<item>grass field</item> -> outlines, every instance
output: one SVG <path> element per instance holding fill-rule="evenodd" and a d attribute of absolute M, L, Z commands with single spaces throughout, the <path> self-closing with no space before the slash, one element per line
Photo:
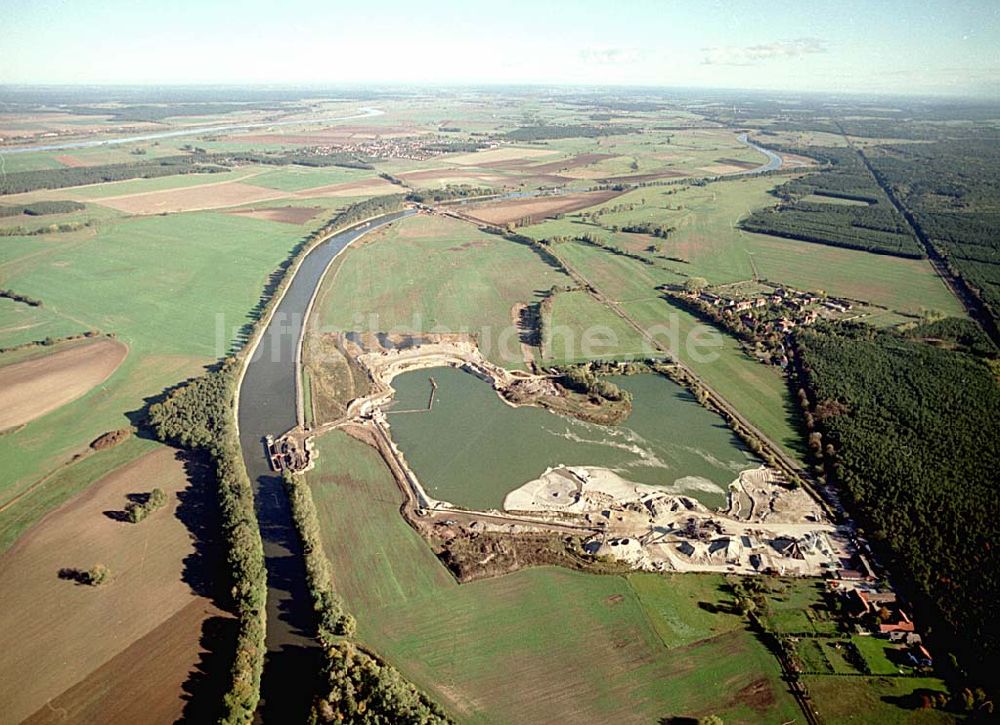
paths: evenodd
<path fill-rule="evenodd" d="M 321 520 L 325 547 L 334 567 L 335 585 L 358 620 L 360 637 L 440 702 L 461 722 L 509 722 L 530 720 L 648 722 L 664 717 L 718 713 L 728 722 L 788 721 L 799 715 L 781 680 L 776 662 L 733 614 L 708 614 L 698 604 L 725 601 L 720 577 L 596 576 L 549 568 L 527 570 L 497 579 L 458 585 L 398 513 L 400 494 L 383 463 L 369 447 L 335 431 L 318 440 L 317 468 L 308 475 Z"/>
<path fill-rule="evenodd" d="M 41 299 L 60 330 L 78 332 L 89 329 L 114 331 L 129 347 L 129 356 L 108 380 L 79 399 L 43 416 L 17 431 L 0 436 L 0 462 L 5 472 L 0 489 L 0 505 L 67 461 L 101 433 L 129 425 L 127 412 L 142 409 L 144 400 L 193 375 L 228 349 L 257 299 L 267 277 L 303 235 L 297 226 L 213 213 L 203 213 L 134 220 L 101 227 L 87 239 L 64 234 L 18 240 L 8 261 L 6 244 L 0 251 L 0 266 L 9 284 L 24 294 Z M 0 512 L 0 526 L 10 513 Z"/>
<path fill-rule="evenodd" d="M 651 351 L 640 334 L 620 317 L 582 290 L 559 293 L 555 296 L 551 311 L 543 321 L 543 364 L 560 364 L 598 358 L 633 356 L 641 359 L 650 355 Z"/>
<path fill-rule="evenodd" d="M 464 331 L 477 334 L 485 353 L 499 363 L 523 365 L 515 334 L 501 350 L 502 332 L 511 329 L 513 307 L 520 302 L 532 302 L 551 286 L 568 284 L 568 277 L 549 266 L 529 247 L 478 231 L 473 225 L 442 217 L 417 216 L 394 224 L 387 230 L 376 232 L 362 245 L 348 250 L 326 278 L 314 308 L 318 325 L 325 330 L 395 331 Z"/>
<path fill-rule="evenodd" d="M 914 692 L 925 691 L 939 692 L 947 690 L 940 680 L 929 678 L 845 677 L 813 676 L 806 675 L 803 679 L 824 722 L 833 725 L 842 725 L 877 723 L 881 725 L 909 725 L 913 723 L 955 723 L 954 717 L 941 711 L 916 709 L 899 701 L 909 699 Z"/>
<path fill-rule="evenodd" d="M 768 582 L 769 592 L 767 596 L 768 610 L 766 617 L 769 626 L 773 631 L 792 634 L 806 634 L 813 633 L 831 635 L 838 633 L 837 620 L 829 610 L 823 599 L 825 588 L 823 581 L 814 579 L 781 579 Z"/>
<path fill-rule="evenodd" d="M 526 227 L 521 231 L 535 238 L 559 235 L 595 234 L 606 242 L 635 251 L 655 241 L 663 254 L 686 260 L 688 264 L 672 264 L 687 275 L 703 277 L 713 285 L 751 279 L 755 273 L 771 282 L 863 300 L 908 313 L 929 309 L 960 316 L 965 313 L 926 261 L 904 259 L 744 232 L 736 227 L 738 220 L 752 209 L 774 205 L 778 200 L 767 192 L 785 181 L 782 177 L 748 177 L 701 186 L 647 187 L 630 192 L 609 203 L 588 209 L 634 204 L 636 209 L 604 214 L 600 225 L 607 227 L 647 222 L 674 228 L 667 240 L 650 240 L 646 236 L 615 233 L 583 222 L 573 213 L 563 219 Z"/>

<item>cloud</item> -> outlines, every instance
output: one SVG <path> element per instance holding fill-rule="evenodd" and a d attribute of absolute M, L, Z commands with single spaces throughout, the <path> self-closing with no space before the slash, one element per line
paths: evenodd
<path fill-rule="evenodd" d="M 747 66 L 778 58 L 790 58 L 810 54 L 825 53 L 828 49 L 826 41 L 818 38 L 805 37 L 796 39 L 779 41 L 749 46 L 721 46 L 702 48 L 703 56 L 702 63 L 708 65 L 724 65 Z"/>
<path fill-rule="evenodd" d="M 641 61 L 644 57 L 644 52 L 636 48 L 602 47 L 582 49 L 579 53 L 582 62 L 597 65 L 629 65 Z"/>

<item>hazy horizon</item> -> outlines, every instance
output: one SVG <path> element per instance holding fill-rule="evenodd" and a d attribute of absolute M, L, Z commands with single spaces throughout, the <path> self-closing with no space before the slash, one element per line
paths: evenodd
<path fill-rule="evenodd" d="M 6 31 L 5 52 L 0 60 L 0 85 L 248 86 L 325 87 L 360 85 L 441 87 L 446 86 L 623 87 L 857 94 L 994 98 L 1000 96 L 1000 5 L 972 0 L 950 3 L 899 0 L 875 4 L 857 1 L 840 3 L 835 14 L 822 14 L 790 2 L 706 3 L 637 0 L 610 5 L 590 1 L 537 4 L 516 0 L 493 10 L 449 0 L 422 9 L 394 0 L 380 0 L 367 6 L 331 7 L 315 0 L 292 0 L 282 4 L 221 2 L 206 6 L 185 0 L 167 6 L 150 2 L 80 2 L 12 0 L 1 13 Z"/>

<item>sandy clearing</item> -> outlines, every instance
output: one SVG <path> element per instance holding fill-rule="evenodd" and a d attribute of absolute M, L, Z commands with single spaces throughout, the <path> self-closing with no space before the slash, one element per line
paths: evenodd
<path fill-rule="evenodd" d="M 509 200 L 467 207 L 464 211 L 466 215 L 492 224 L 503 224 L 531 217 L 534 222 L 547 217 L 562 213 L 567 213 L 603 203 L 619 195 L 621 192 L 603 191 Z"/>
<path fill-rule="evenodd" d="M 108 378 L 125 359 L 129 349 L 122 342 L 108 338 L 99 338 L 38 358 L 0 368 L 0 430 L 22 425 L 82 396 Z"/>
<path fill-rule="evenodd" d="M 182 579 L 186 559 L 196 553 L 190 530 L 178 517 L 178 507 L 183 505 L 190 516 L 188 481 L 183 454 L 164 446 L 120 468 L 46 516 L 0 558 L 0 581 L 4 582 L 3 606 L 0 610 L 0 698 L 5 722 L 21 722 L 193 602 L 200 602 L 209 610 L 208 600 L 195 595 Z M 138 526 L 112 520 L 103 512 L 122 510 L 129 493 L 147 492 L 157 486 L 166 492 L 169 503 Z M 111 581 L 95 589 L 58 578 L 58 571 L 65 567 L 88 568 L 99 562 L 110 567 Z M 157 682 L 127 681 L 118 697 L 141 697 L 141 689 L 159 687 Z"/>
<path fill-rule="evenodd" d="M 322 210 L 317 207 L 300 207 L 287 206 L 283 207 L 273 207 L 254 209 L 238 209 L 225 212 L 232 215 L 250 218 L 267 220 L 297 225 L 303 224 L 317 215 Z"/>
<path fill-rule="evenodd" d="M 561 152 L 557 150 L 542 148 L 502 147 L 483 151 L 473 152 L 446 157 L 447 162 L 453 164 L 475 166 L 496 162 L 529 159 L 555 155 Z"/>

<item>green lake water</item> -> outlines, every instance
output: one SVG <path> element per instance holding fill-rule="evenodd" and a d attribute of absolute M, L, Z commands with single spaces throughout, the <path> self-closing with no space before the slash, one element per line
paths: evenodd
<path fill-rule="evenodd" d="M 666 378 L 651 374 L 609 379 L 633 394 L 633 412 L 621 426 L 602 426 L 571 419 L 534 407 L 512 408 L 501 401 L 488 383 L 457 369 L 444 367 L 405 373 L 393 381 L 397 399 L 388 410 L 393 437 L 430 496 L 472 509 L 500 508 L 507 493 L 557 465 L 607 467 L 630 481 L 669 487 L 714 508 L 725 503 L 725 489 L 741 470 L 760 464 L 717 415 L 701 407 L 687 391 Z M 397 411 L 426 408 L 430 391 L 429 377 L 434 377 L 438 387 L 432 411 L 402 413 Z"/>

